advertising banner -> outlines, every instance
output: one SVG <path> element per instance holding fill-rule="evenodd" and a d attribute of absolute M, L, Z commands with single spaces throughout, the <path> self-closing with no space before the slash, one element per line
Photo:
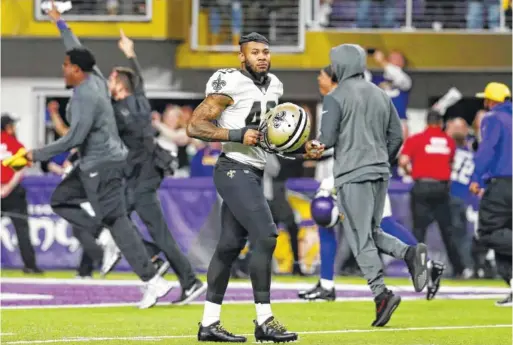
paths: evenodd
<path fill-rule="evenodd" d="M 200 272 L 206 271 L 220 234 L 220 205 L 221 201 L 216 192 L 211 178 L 196 178 L 178 179 L 165 179 L 159 191 L 160 200 L 170 230 L 181 248 L 189 257 L 194 267 Z M 25 179 L 23 184 L 27 192 L 28 209 L 31 241 L 35 247 L 38 265 L 44 269 L 75 269 L 80 261 L 82 251 L 79 242 L 73 237 L 71 228 L 67 222 L 53 213 L 49 203 L 51 195 L 60 178 L 56 176 L 32 176 Z M 302 264 L 305 271 L 313 273 L 317 270 L 319 261 L 319 245 L 316 227 L 310 216 L 310 200 L 319 185 L 314 179 L 293 179 L 288 182 L 289 200 L 300 224 L 300 251 Z M 10 217 L 16 215 L 2 214 L 2 226 L 0 231 L 2 268 L 22 268 L 23 264 L 20 257 L 15 233 Z M 392 181 L 389 191 L 393 209 L 394 217 L 411 230 L 411 219 L 409 203 L 409 191 L 411 185 L 396 181 Z M 281 229 L 275 256 L 275 272 L 280 273 L 290 272 L 293 261 L 287 233 Z M 447 262 L 444 246 L 436 224 L 432 224 L 428 232 L 427 240 L 432 258 Z M 477 202 L 469 199 L 467 209 L 468 231 L 473 233 L 477 222 Z M 145 239 L 151 240 L 144 226 L 135 213 L 133 218 Z M 131 270 L 124 258 L 117 267 L 116 270 Z M 392 260 L 388 265 L 394 265 Z"/>

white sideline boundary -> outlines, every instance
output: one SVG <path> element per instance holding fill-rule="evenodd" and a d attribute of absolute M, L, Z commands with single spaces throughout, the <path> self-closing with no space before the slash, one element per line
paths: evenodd
<path fill-rule="evenodd" d="M 9 283 L 45 285 L 52 285 L 57 284 L 83 286 L 140 286 L 144 284 L 141 281 L 135 280 L 105 280 L 95 279 L 91 280 L 71 279 L 49 278 L 0 278 L 0 284 Z M 510 292 L 509 288 L 496 287 L 446 286 L 441 285 L 439 292 L 449 293 L 454 292 L 494 293 L 501 294 Z M 282 290 L 296 289 L 298 290 L 311 288 L 314 283 L 299 283 L 293 282 L 289 283 L 281 282 L 275 282 L 271 284 L 271 289 Z M 337 291 L 369 291 L 368 285 L 363 284 L 334 284 Z M 238 288 L 251 289 L 251 282 L 230 282 L 227 288 Z M 396 285 L 386 284 L 390 287 L 405 292 L 414 292 L 412 285 Z M 168 280 L 174 282 L 178 285 L 177 280 Z"/>
<path fill-rule="evenodd" d="M 511 328 L 513 325 L 505 324 L 497 324 L 495 325 L 483 325 L 461 326 L 447 326 L 425 327 L 401 328 L 358 329 L 337 330 L 317 331 L 311 331 L 297 332 L 301 335 L 318 335 L 337 334 L 360 333 L 372 333 L 424 331 L 436 331 L 480 329 L 503 328 Z M 78 343 L 114 341 L 124 340 L 125 341 L 158 341 L 166 339 L 189 339 L 196 338 L 196 335 L 164 335 L 162 336 L 148 336 L 126 337 L 79 337 L 43 340 L 30 340 L 12 341 L 2 342 L 6 344 L 14 345 L 31 344 L 70 343 Z M 244 334 L 244 336 L 253 336 L 253 334 Z"/>
<path fill-rule="evenodd" d="M 138 303 L 111 303 L 89 304 L 50 305 L 43 305 L 9 306 L 1 307 L 1 310 L 19 310 L 42 309 L 75 309 L 101 308 L 124 307 L 137 307 Z M 369 302 L 373 301 L 373 297 L 338 297 L 335 301 L 330 302 L 324 301 L 308 301 L 301 299 L 273 299 L 272 304 L 319 303 L 330 303 L 353 302 Z M 496 299 L 501 296 L 494 294 L 472 295 L 452 295 L 439 296 L 436 297 L 437 300 L 481 300 Z M 235 305 L 254 304 L 254 300 L 223 301 L 223 305 L 233 304 Z M 400 297 L 404 301 L 425 301 L 425 295 L 421 294 L 420 296 L 410 297 Z M 169 302 L 160 302 L 155 305 L 158 306 L 165 306 L 178 307 Z M 195 301 L 190 303 L 190 305 L 203 305 L 204 301 Z"/>

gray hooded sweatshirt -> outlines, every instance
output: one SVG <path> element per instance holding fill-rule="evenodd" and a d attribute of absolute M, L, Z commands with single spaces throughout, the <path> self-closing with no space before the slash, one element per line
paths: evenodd
<path fill-rule="evenodd" d="M 403 142 L 402 135 L 402 128 L 398 114 L 389 97 L 380 88 L 364 79 L 364 72 L 366 68 L 366 53 L 359 45 L 344 44 L 331 49 L 330 54 L 331 64 L 339 81 L 337 87 L 324 97 L 323 104 L 321 130 L 319 141 L 329 148 L 334 147 L 334 165 L 333 172 L 335 180 L 335 186 L 339 187 L 343 184 L 383 179 L 388 180 L 390 176 L 390 162 L 395 159 Z"/>

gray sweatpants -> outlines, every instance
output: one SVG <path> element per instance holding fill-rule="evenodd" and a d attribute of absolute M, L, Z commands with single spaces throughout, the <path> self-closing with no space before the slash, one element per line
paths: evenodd
<path fill-rule="evenodd" d="M 408 246 L 394 237 L 384 233 L 380 226 L 389 181 L 378 180 L 344 184 L 338 190 L 338 201 L 341 221 L 345 231 L 346 238 L 360 268 L 371 289 L 374 296 L 378 296 L 386 289 L 383 276 L 383 267 L 378 253 L 378 249 L 398 259 L 404 259 Z"/>

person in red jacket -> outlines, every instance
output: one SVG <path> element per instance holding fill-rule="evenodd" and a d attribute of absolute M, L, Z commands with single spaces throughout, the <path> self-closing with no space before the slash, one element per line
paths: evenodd
<path fill-rule="evenodd" d="M 10 217 L 15 229 L 17 236 L 22 259 L 24 264 L 23 273 L 43 273 L 36 265 L 35 252 L 30 240 L 30 230 L 28 222 L 28 217 L 26 195 L 25 189 L 20 183 L 23 176 L 23 170 L 16 171 L 12 168 L 1 165 L 1 185 L 0 189 L 1 195 L 1 206 L 2 216 L 6 216 Z M 2 114 L 1 119 L 1 140 L 0 161 L 10 157 L 24 146 L 17 140 L 15 134 L 15 120 L 7 114 Z"/>
<path fill-rule="evenodd" d="M 463 264 L 454 239 L 450 203 L 450 180 L 452 169 L 452 164 L 456 149 L 456 142 L 443 131 L 443 116 L 432 109 L 427 116 L 427 128 L 422 132 L 409 137 L 405 142 L 399 157 L 399 165 L 412 177 L 415 182 L 410 194 L 411 200 L 411 210 L 413 221 L 413 233 L 419 242 L 424 242 L 428 226 L 435 220 L 438 224 L 448 257 L 453 269 L 453 275 L 461 275 L 466 267 Z"/>

